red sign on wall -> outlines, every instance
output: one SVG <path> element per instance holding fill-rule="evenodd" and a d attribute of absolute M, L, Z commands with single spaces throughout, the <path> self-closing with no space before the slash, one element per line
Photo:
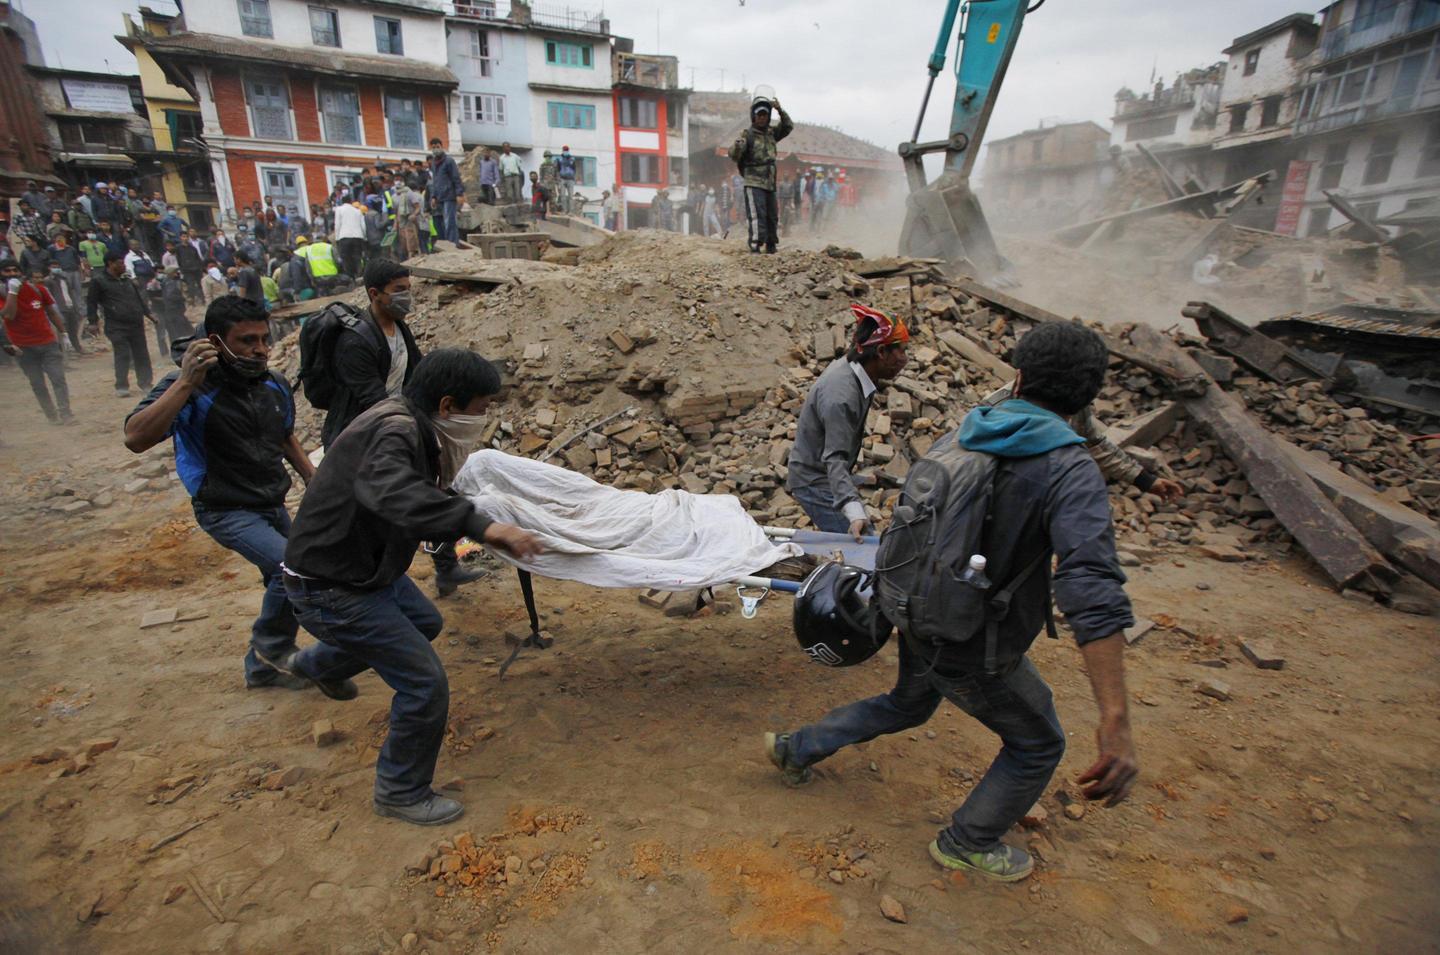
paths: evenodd
<path fill-rule="evenodd" d="M 1289 163 L 1283 187 L 1281 203 L 1278 211 L 1275 228 L 1276 233 L 1292 236 L 1297 234 L 1300 215 L 1302 211 L 1307 190 L 1312 161 L 1294 160 Z"/>

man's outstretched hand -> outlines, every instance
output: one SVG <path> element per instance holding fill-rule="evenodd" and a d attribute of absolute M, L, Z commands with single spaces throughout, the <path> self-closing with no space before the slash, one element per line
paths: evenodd
<path fill-rule="evenodd" d="M 868 521 L 863 519 L 858 519 L 851 522 L 848 529 L 848 533 L 857 543 L 862 542 L 869 527 Z"/>
<path fill-rule="evenodd" d="M 1151 487 L 1151 492 L 1169 502 L 1175 502 L 1184 497 L 1186 492 L 1184 487 L 1180 482 L 1166 478 L 1158 478 Z"/>
<path fill-rule="evenodd" d="M 544 553 L 544 547 L 535 536 L 513 525 L 496 522 L 489 525 L 483 535 L 483 543 L 504 550 L 518 558 L 529 559 Z"/>
<path fill-rule="evenodd" d="M 1105 805 L 1110 808 L 1123 801 L 1129 794 L 1138 775 L 1138 764 L 1128 719 L 1101 724 L 1097 731 L 1099 758 L 1076 782 L 1086 785 L 1082 791 L 1087 800 L 1106 800 Z"/>

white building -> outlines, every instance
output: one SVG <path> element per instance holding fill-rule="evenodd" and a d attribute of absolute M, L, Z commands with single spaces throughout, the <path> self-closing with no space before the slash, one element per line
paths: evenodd
<path fill-rule="evenodd" d="M 1163 158 L 1169 168 L 1181 180 L 1191 176 L 1203 181 L 1210 141 L 1214 133 L 1219 107 L 1223 63 L 1208 67 L 1193 69 L 1179 75 L 1168 88 L 1162 81 L 1156 83 L 1152 91 L 1139 95 L 1124 87 L 1116 95 L 1116 108 L 1111 133 L 1111 143 L 1132 154 L 1139 143 Z"/>
<path fill-rule="evenodd" d="M 530 101 L 518 105 L 529 109 L 532 150 L 527 166 L 538 168 L 547 149 L 557 156 L 566 144 L 577 160 L 577 186 L 581 194 L 594 200 L 616 180 L 615 121 L 612 88 L 612 37 L 608 32 L 608 23 L 598 16 L 566 26 L 558 26 L 548 20 L 534 23 L 523 35 Z"/>

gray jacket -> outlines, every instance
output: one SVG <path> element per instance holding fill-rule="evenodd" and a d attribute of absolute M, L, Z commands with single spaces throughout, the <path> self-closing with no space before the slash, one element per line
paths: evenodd
<path fill-rule="evenodd" d="M 829 494 L 837 512 L 850 502 L 862 503 L 851 476 L 851 471 L 859 456 L 866 418 L 873 398 L 867 399 L 848 359 L 842 358 L 831 363 L 811 387 L 800 413 L 794 445 L 789 456 L 786 486 L 788 490 L 818 486 Z"/>

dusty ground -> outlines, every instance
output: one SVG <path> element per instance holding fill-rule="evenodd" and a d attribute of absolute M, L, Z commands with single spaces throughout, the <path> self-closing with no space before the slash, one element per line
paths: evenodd
<path fill-rule="evenodd" d="M 0 510 L 0 597 L 6 610 L 0 759 L 0 951 L 21 953 L 288 952 L 847 952 L 1016 951 L 1419 952 L 1439 950 L 1437 622 L 1350 603 L 1325 590 L 1300 559 L 1233 565 L 1175 552 L 1132 574 L 1138 610 L 1173 625 L 1147 634 L 1127 657 L 1143 780 L 1129 804 L 1068 819 L 1056 797 L 1093 758 L 1093 707 L 1074 646 L 1039 640 L 1033 657 L 1053 687 L 1073 744 L 1043 804 L 1050 816 L 1037 832 L 1012 834 L 1044 857 L 1035 879 L 1005 888 L 942 876 L 923 847 L 993 757 L 995 741 L 965 716 L 943 708 L 927 728 L 841 753 L 802 791 L 784 789 L 761 753 L 760 733 L 818 716 L 829 706 L 887 688 L 894 651 L 850 672 L 823 671 L 794 648 L 784 600 L 768 601 L 753 622 L 733 614 L 676 622 L 638 604 L 633 593 L 540 582 L 540 600 L 558 644 L 496 680 L 504 629 L 521 625 L 523 608 L 513 576 L 499 575 L 442 604 L 449 623 L 438 643 L 452 680 L 452 734 L 438 769 L 469 807 L 462 823 L 435 831 L 380 820 L 369 811 L 372 764 L 389 693 L 373 676 L 361 677 L 359 700 L 334 704 L 315 692 L 245 691 L 239 662 L 260 594 L 253 569 L 196 530 L 174 478 L 71 517 L 49 509 L 58 489 L 86 496 L 135 478 L 118 432 L 129 402 L 111 397 L 106 355 L 71 365 L 79 427 L 46 426 L 16 370 L 0 369 L 6 416 L 0 472 L 11 492 Z M 511 882 L 464 894 L 405 872 L 461 832 L 522 866 Z M 1287 660 L 1282 671 L 1255 670 L 1238 652 L 1238 639 L 1271 638 Z M 59 776 L 76 748 L 109 737 L 119 742 L 77 774 Z M 167 606 L 200 620 L 140 630 L 142 613 Z M 342 741 L 320 749 L 308 737 L 315 720 L 333 720 Z M 884 893 L 904 904 L 909 924 L 886 922 L 878 907 Z M 1206 677 L 1230 684 L 1228 703 L 1195 692 Z"/>

